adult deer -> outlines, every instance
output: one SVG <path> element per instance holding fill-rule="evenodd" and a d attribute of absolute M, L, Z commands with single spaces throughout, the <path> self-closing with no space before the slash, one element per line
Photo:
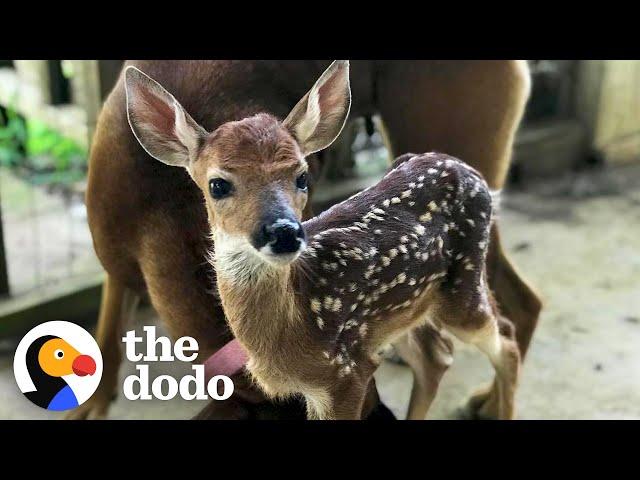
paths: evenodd
<path fill-rule="evenodd" d="M 186 171 L 157 163 L 137 142 L 127 123 L 124 83 L 121 78 L 106 102 L 99 120 L 91 152 L 87 197 L 89 222 L 98 256 L 107 271 L 97 335 L 106 362 L 102 385 L 91 400 L 72 413 L 77 418 L 104 416 L 117 383 L 122 325 L 135 307 L 137 296 L 146 292 L 173 336 L 191 335 L 197 338 L 204 359 L 232 338 L 211 284 L 215 273 L 205 259 L 212 246 L 207 236 L 209 229 L 202 195 Z M 523 112 L 530 87 L 526 63 L 514 61 L 426 62 L 397 62 L 353 61 L 351 85 L 354 96 L 352 115 L 380 113 L 393 151 L 444 151 L 464 159 L 483 174 L 493 189 L 502 187 L 508 167 L 514 134 Z M 130 62 L 163 84 L 193 117 L 184 117 L 188 123 L 197 123 L 210 133 L 226 122 L 265 112 L 282 119 L 329 63 L 324 62 L 196 61 L 160 62 Z M 495 225 L 491 234 L 487 276 L 503 312 L 514 322 L 519 349 L 524 356 L 537 320 L 541 303 L 505 257 Z M 288 416 L 302 411 L 298 405 L 271 404 L 241 376 L 237 376 L 234 400 L 212 405 L 208 415 L 215 418 L 252 418 L 263 415 Z M 498 384 L 476 396 L 470 404 L 476 413 L 490 417 L 498 417 Z M 158 118 L 172 111 L 169 107 L 155 104 Z M 377 403 L 375 388 L 371 388 L 367 410 Z M 430 332 L 417 333 L 411 341 L 419 344 Z M 318 169 L 318 161 L 308 158 L 312 173 Z M 304 215 L 311 216 L 308 202 Z"/>

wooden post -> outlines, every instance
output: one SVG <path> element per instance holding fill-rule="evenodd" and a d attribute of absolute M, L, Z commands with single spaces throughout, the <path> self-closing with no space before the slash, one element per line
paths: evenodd
<path fill-rule="evenodd" d="M 3 226 L 3 220 L 1 204 L 1 195 L 0 198 L 0 298 L 9 295 L 10 291 L 6 258 L 6 253 L 4 241 Z M 8 119 L 6 113 L 6 109 L 0 105 L 0 125 L 6 125 Z"/>
<path fill-rule="evenodd" d="M 4 243 L 3 226 L 2 215 L 1 200 L 0 202 L 0 297 L 7 296 L 10 292 L 9 286 L 7 266 L 6 259 L 6 253 Z"/>
<path fill-rule="evenodd" d="M 591 148 L 602 155 L 606 162 L 614 164 L 637 162 L 640 157 L 640 121 L 638 115 L 640 108 L 640 98 L 638 85 L 640 85 L 640 60 L 588 60 L 579 62 L 576 95 L 576 114 L 590 134 Z"/>
<path fill-rule="evenodd" d="M 31 92 L 34 98 L 28 99 L 29 104 L 34 105 L 51 105 L 51 97 L 50 80 L 49 76 L 50 68 L 48 60 L 15 60 L 14 65 L 20 81 L 28 84 L 33 88 Z"/>
<path fill-rule="evenodd" d="M 100 91 L 98 60 L 72 60 L 73 70 L 73 75 L 70 81 L 72 92 L 73 102 L 82 108 L 85 114 L 87 130 L 87 145 L 89 145 L 97 122 L 97 118 L 102 102 Z"/>

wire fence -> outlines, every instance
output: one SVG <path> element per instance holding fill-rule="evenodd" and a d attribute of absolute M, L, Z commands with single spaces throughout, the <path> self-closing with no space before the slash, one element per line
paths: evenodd
<path fill-rule="evenodd" d="M 81 192 L 72 190 L 66 192 L 43 185 L 35 185 L 24 178 L 19 177 L 11 169 L 3 168 L 0 172 L 0 201 L 3 207 L 2 216 L 7 270 L 11 295 L 16 296 L 75 277 L 100 272 L 100 266 L 93 251 L 91 238 L 86 219 L 86 211 Z"/>

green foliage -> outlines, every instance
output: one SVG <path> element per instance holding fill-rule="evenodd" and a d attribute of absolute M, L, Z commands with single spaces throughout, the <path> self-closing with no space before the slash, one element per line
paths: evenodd
<path fill-rule="evenodd" d="M 26 147 L 27 155 L 40 165 L 36 165 L 38 170 L 44 169 L 49 170 L 62 171 L 79 166 L 85 161 L 85 154 L 84 150 L 71 140 L 62 136 L 56 132 L 50 129 L 44 123 L 33 120 L 27 120 L 27 136 Z"/>
<path fill-rule="evenodd" d="M 44 123 L 35 120 L 25 119 L 19 116 L 14 109 L 6 108 L 6 121 L 0 118 L 0 166 L 13 167 L 18 167 L 29 172 L 33 183 L 70 183 L 78 180 L 83 177 L 86 164 L 86 151 L 73 141 L 48 128 Z"/>
<path fill-rule="evenodd" d="M 6 120 L 0 116 L 0 165 L 5 166 L 15 166 L 23 159 L 23 153 L 20 148 L 25 144 L 27 136 L 27 130 L 26 125 L 23 119 L 19 117 L 13 109 L 6 108 Z"/>

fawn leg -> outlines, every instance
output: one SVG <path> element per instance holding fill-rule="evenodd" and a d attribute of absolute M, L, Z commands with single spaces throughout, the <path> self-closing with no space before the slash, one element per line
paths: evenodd
<path fill-rule="evenodd" d="M 362 417 L 362 408 L 366 394 L 367 388 L 359 382 L 346 385 L 338 389 L 338 394 L 333 396 L 332 405 L 333 419 L 338 420 L 360 420 Z"/>
<path fill-rule="evenodd" d="M 140 297 L 112 276 L 107 276 L 103 286 L 100 310 L 96 334 L 96 338 L 103 357 L 103 372 L 101 382 L 97 390 L 89 400 L 77 408 L 67 413 L 64 419 L 96 419 L 106 417 L 110 403 L 115 395 L 119 369 L 122 360 L 121 339 L 124 327 L 133 316 Z"/>
<path fill-rule="evenodd" d="M 446 326 L 450 331 L 463 342 L 473 344 L 488 357 L 496 373 L 492 389 L 495 394 L 489 395 L 488 401 L 490 401 L 498 419 L 515 419 L 515 394 L 518 381 L 520 366 L 520 355 L 517 343 L 511 334 L 511 338 L 501 330 L 499 318 L 493 314 L 486 314 L 483 320 L 479 317 L 472 320 L 471 325 L 482 325 L 476 329 L 461 328 L 457 326 Z"/>
<path fill-rule="evenodd" d="M 370 390 L 374 372 L 377 366 L 373 360 L 362 360 L 356 369 L 347 374 L 336 379 L 333 385 L 326 389 L 308 390 L 303 393 L 307 404 L 307 419 L 334 420 L 361 420 L 363 413 L 363 406 Z"/>
<path fill-rule="evenodd" d="M 360 382 L 342 382 L 330 390 L 322 390 L 310 392 L 305 392 L 305 398 L 307 405 L 307 418 L 310 420 L 360 420 L 362 417 L 362 410 L 367 391 L 367 384 Z"/>
<path fill-rule="evenodd" d="M 412 368 L 414 380 L 407 416 L 407 420 L 424 420 L 435 396 L 441 379 L 452 361 L 453 345 L 450 340 L 442 336 L 435 327 L 428 324 L 413 330 L 399 340 L 394 345 L 398 354 Z"/>
<path fill-rule="evenodd" d="M 511 322 L 515 328 L 515 337 L 522 361 L 524 359 L 537 324 L 542 305 L 541 301 L 536 293 L 519 274 L 504 252 L 500 239 L 498 227 L 494 224 L 492 228 L 487 263 L 488 280 L 501 311 Z M 498 395 L 496 382 L 479 389 L 472 395 L 463 411 L 463 415 L 469 418 L 497 418 Z M 501 329 L 505 328 L 504 321 L 500 325 Z"/>

